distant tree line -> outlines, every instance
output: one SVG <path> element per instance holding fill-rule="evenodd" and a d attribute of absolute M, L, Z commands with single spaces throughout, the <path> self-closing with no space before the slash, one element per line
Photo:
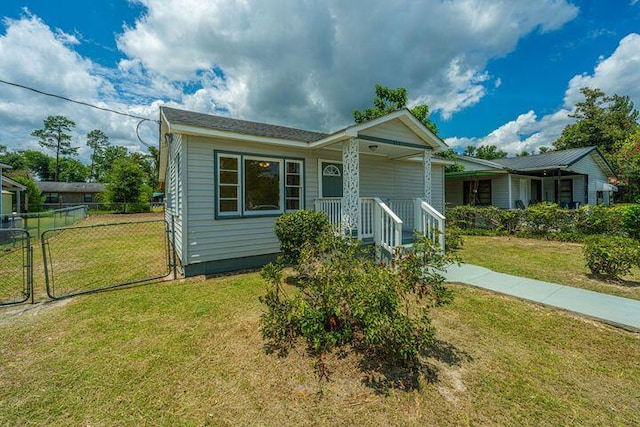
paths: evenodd
<path fill-rule="evenodd" d="M 149 154 L 132 152 L 125 147 L 112 145 L 107 135 L 102 130 L 94 129 L 86 135 L 85 143 L 91 150 L 89 166 L 76 159 L 79 146 L 74 146 L 71 134 L 76 125 L 73 121 L 63 116 L 50 116 L 45 119 L 43 128 L 34 130 L 31 135 L 37 138 L 39 144 L 54 155 L 32 150 L 10 150 L 0 144 L 0 162 L 9 165 L 13 168 L 3 171 L 6 175 L 26 185 L 29 198 L 29 211 L 36 211 L 42 208 L 43 199 L 34 181 L 87 182 L 98 182 L 106 184 L 105 203 L 132 203 L 147 202 L 158 183 L 158 150 L 154 147 L 149 147 Z"/>

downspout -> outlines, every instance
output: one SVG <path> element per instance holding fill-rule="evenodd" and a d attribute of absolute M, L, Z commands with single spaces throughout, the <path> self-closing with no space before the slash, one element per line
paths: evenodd
<path fill-rule="evenodd" d="M 511 173 L 509 173 L 507 174 L 508 184 L 508 209 L 513 209 L 512 190 L 512 184 Z"/>
<path fill-rule="evenodd" d="M 2 168 L 0 165 L 0 228 L 2 228 L 3 212 L 3 206 L 2 189 L 2 185 L 3 177 L 2 172 Z"/>

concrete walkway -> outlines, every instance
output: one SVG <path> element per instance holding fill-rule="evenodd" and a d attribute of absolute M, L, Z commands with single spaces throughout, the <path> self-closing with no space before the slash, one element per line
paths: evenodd
<path fill-rule="evenodd" d="M 640 301 L 542 281 L 495 272 L 489 269 L 469 264 L 463 264 L 459 266 L 454 264 L 448 267 L 445 275 L 447 282 L 460 282 L 485 289 L 577 313 L 634 331 L 640 331 Z"/>

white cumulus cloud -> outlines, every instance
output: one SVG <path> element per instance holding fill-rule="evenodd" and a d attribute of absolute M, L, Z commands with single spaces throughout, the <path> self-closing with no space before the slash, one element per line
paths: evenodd
<path fill-rule="evenodd" d="M 563 101 L 563 107 L 551 114 L 545 115 L 538 119 L 536 113 L 532 111 L 519 115 L 516 119 L 501 126 L 484 137 L 478 138 L 469 138 L 459 137 L 447 139 L 447 143 L 456 148 L 463 148 L 469 145 L 479 146 L 486 145 L 495 145 L 511 154 L 516 154 L 525 150 L 531 152 L 541 146 L 550 146 L 560 135 L 565 126 L 576 121 L 568 115 L 574 110 L 576 102 L 583 100 L 580 89 L 586 87 L 600 88 L 607 94 L 616 94 L 629 96 L 636 106 L 640 106 L 640 34 L 631 33 L 623 38 L 616 49 L 609 57 L 600 59 L 599 63 L 595 65 L 592 73 L 586 73 L 574 76 L 569 82 Z"/>

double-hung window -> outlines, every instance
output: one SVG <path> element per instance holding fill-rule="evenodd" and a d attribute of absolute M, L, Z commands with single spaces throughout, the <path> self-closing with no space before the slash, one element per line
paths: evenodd
<path fill-rule="evenodd" d="M 238 215 L 241 213 L 240 194 L 240 155 L 221 155 L 217 158 L 218 166 L 218 176 L 217 209 L 220 215 Z"/>
<path fill-rule="evenodd" d="M 293 211 L 303 208 L 304 193 L 303 180 L 303 161 L 276 157 L 270 157 L 245 154 L 235 154 L 218 152 L 216 156 L 217 176 L 216 175 L 217 190 L 216 199 L 217 217 L 230 217 L 264 215 L 277 215 L 287 211 Z"/>

